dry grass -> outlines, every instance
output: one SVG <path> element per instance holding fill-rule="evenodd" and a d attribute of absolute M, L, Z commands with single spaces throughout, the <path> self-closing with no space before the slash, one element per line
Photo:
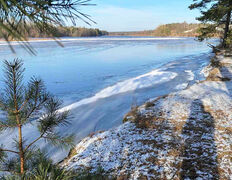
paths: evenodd
<path fill-rule="evenodd" d="M 138 114 L 138 107 L 136 106 L 137 107 L 132 107 L 130 112 L 129 112 L 125 115 L 123 119 L 123 123 L 130 121 L 131 122 L 135 122 L 137 118 Z"/>
<path fill-rule="evenodd" d="M 145 103 L 145 108 L 149 108 L 154 106 L 154 102 L 149 102 L 151 101 Z"/>
<path fill-rule="evenodd" d="M 230 81 L 231 79 L 227 77 L 223 77 L 221 73 L 221 69 L 220 67 L 216 67 L 212 69 L 209 73 L 208 77 L 205 79 L 208 81 Z"/>
<path fill-rule="evenodd" d="M 62 165 L 63 164 L 67 163 L 68 161 L 69 160 L 74 156 L 78 153 L 77 152 L 75 148 L 76 147 L 72 148 L 71 148 L 68 155 L 65 159 L 58 163 Z"/>

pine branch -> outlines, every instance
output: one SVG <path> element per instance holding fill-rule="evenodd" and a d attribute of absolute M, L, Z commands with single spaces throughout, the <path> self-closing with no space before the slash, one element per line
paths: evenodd
<path fill-rule="evenodd" d="M 2 131 L 8 128 L 9 128 L 9 126 L 1 124 L 1 121 L 0 123 L 0 131 Z"/>
<path fill-rule="evenodd" d="M 29 100 L 30 99 L 26 99 L 21 106 L 18 111 L 21 112 L 22 110 L 26 105 Z"/>
<path fill-rule="evenodd" d="M 67 148 L 71 146 L 72 148 L 73 146 L 74 137 L 76 136 L 72 135 L 64 137 L 61 136 L 57 133 L 48 133 L 47 135 L 43 137 L 43 138 L 49 142 L 53 145 L 61 148 Z"/>
<path fill-rule="evenodd" d="M 4 169 L 0 169 L 1 172 L 12 173 L 10 174 L 20 175 L 20 173 L 16 171 L 10 170 L 5 169 L 4 171 Z"/>
<path fill-rule="evenodd" d="M 5 149 L 0 148 L 0 151 L 7 152 L 16 153 L 14 154 L 19 154 L 19 152 L 11 150 Z"/>
<path fill-rule="evenodd" d="M 1 96 L 0 99 L 0 109 L 7 111 L 7 109 L 8 109 L 6 104 L 5 103 L 3 98 Z M 3 96 L 3 95 L 2 94 L 2 96 Z"/>
<path fill-rule="evenodd" d="M 18 160 L 15 156 L 14 158 L 11 158 L 3 161 L 2 165 L 1 163 L 1 167 L 0 171 L 7 172 L 13 174 L 19 175 L 20 174 L 18 170 L 18 164 L 19 166 L 18 161 Z"/>
<path fill-rule="evenodd" d="M 83 6 L 95 5 L 93 4 L 89 4 L 90 0 L 61 0 L 63 1 L 57 0 L 48 1 L 40 0 L 33 1 L 27 0 L 23 1 L 9 0 L 0 0 L 0 32 L 9 44 L 10 48 L 14 51 L 14 49 L 11 45 L 10 40 L 16 40 L 20 42 L 20 43 L 29 53 L 34 54 L 36 53 L 29 43 L 26 41 L 28 40 L 25 34 L 25 29 L 30 23 L 35 24 L 35 27 L 42 31 L 55 37 L 56 35 L 52 30 L 51 25 L 54 26 L 60 25 L 63 26 L 69 21 L 76 25 L 77 20 L 81 20 L 88 24 L 95 23 L 92 19 L 80 12 L 76 11 L 78 7 Z"/>
<path fill-rule="evenodd" d="M 26 119 L 29 119 L 32 114 L 33 114 L 36 109 L 40 109 L 40 108 L 47 100 L 48 99 L 44 99 L 44 100 L 37 105 L 38 106 L 34 105 L 26 116 Z"/>
<path fill-rule="evenodd" d="M 29 81 L 31 82 L 28 84 L 29 87 L 26 93 L 27 105 L 26 119 L 29 119 L 32 114 L 36 111 L 40 110 L 40 109 L 48 100 L 50 96 L 48 93 L 47 93 L 42 80 L 37 78 L 33 78 Z"/>
<path fill-rule="evenodd" d="M 24 150 L 25 153 L 33 144 L 34 144 L 42 138 L 44 137 L 42 136 L 46 133 L 44 133 L 42 134 L 28 145 Z"/>

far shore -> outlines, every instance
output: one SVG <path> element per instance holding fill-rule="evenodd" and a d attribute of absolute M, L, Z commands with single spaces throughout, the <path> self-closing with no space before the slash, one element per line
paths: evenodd
<path fill-rule="evenodd" d="M 142 38 L 155 39 L 176 39 L 189 38 L 187 37 L 171 36 L 164 36 L 160 37 L 156 36 L 120 36 L 114 35 L 116 36 L 104 36 L 88 37 L 67 37 L 51 38 L 28 38 L 27 41 L 22 41 L 12 40 L 8 42 L 12 42 L 14 43 L 27 42 L 31 42 L 48 41 L 54 41 L 71 40 L 77 40 L 86 39 L 84 40 L 91 39 L 89 40 L 98 38 L 100 39 L 102 37 L 111 37 L 116 39 L 114 40 L 118 40 L 117 38 L 121 37 L 126 38 L 137 37 L 135 38 L 141 37 L 142 40 Z M 0 42 L 7 42 L 6 40 L 2 39 L 0 39 Z M 192 38 L 194 38 L 193 36 Z"/>

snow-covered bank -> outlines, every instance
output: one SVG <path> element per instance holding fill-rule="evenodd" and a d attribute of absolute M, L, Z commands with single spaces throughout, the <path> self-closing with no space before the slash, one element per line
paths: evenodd
<path fill-rule="evenodd" d="M 76 147 L 76 154 L 63 164 L 69 169 L 86 169 L 94 173 L 100 166 L 107 174 L 128 179 L 228 179 L 232 179 L 232 93 L 232 58 L 219 55 L 212 60 L 211 65 L 203 71 L 207 75 L 207 80 L 193 85 L 184 90 L 161 97 L 157 98 L 130 112 L 125 118 L 127 122 L 117 128 L 104 132 L 94 134 L 82 140 Z"/>
<path fill-rule="evenodd" d="M 104 89 L 97 93 L 93 96 L 89 98 L 87 98 L 60 109 L 61 112 L 74 109 L 82 105 L 91 103 L 100 99 L 105 98 L 122 93 L 123 93 L 152 86 L 156 84 L 167 82 L 173 79 L 177 76 L 177 74 L 172 72 L 165 72 L 158 69 L 157 69 L 148 73 L 141 75 L 137 77 L 126 80 L 118 83 L 112 86 L 110 86 Z"/>

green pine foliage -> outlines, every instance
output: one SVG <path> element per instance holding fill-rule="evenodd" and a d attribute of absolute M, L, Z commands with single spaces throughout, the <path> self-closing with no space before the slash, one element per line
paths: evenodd
<path fill-rule="evenodd" d="M 5 88 L 0 100 L 0 108 L 6 114 L 6 118 L 0 120 L 0 131 L 18 130 L 17 138 L 13 140 L 15 144 L 11 149 L 6 148 L 2 145 L 0 148 L 0 171 L 10 172 L 12 174 L 24 176 L 28 174 L 31 170 L 32 164 L 36 164 L 40 158 L 35 159 L 38 157 L 36 154 L 39 148 L 35 144 L 42 140 L 55 146 L 63 148 L 68 148 L 73 146 L 73 135 L 68 136 L 64 136 L 59 133 L 58 128 L 70 124 L 68 117 L 68 112 L 60 112 L 58 111 L 61 106 L 61 101 L 50 94 L 47 91 L 42 80 L 38 78 L 32 77 L 25 87 L 24 77 L 23 79 L 24 70 L 22 61 L 16 58 L 13 62 L 6 61 L 4 62 L 5 76 Z M 29 124 L 36 127 L 38 136 L 29 142 L 23 135 L 24 127 Z"/>
<path fill-rule="evenodd" d="M 196 19 L 200 21 L 205 25 L 200 29 L 200 31 L 199 40 L 203 40 L 207 38 L 211 37 L 215 35 L 215 33 L 221 32 L 222 47 L 227 48 L 231 46 L 231 40 L 230 42 L 231 36 L 230 38 L 231 31 L 230 27 L 231 23 L 232 4 L 232 0 L 193 0 L 194 2 L 193 4 L 188 7 L 191 9 L 200 9 L 201 14 L 202 15 Z"/>
<path fill-rule="evenodd" d="M 0 0 L 0 36 L 10 43 L 11 40 L 15 40 L 21 42 L 21 45 L 25 47 L 28 51 L 32 53 L 34 52 L 32 48 L 28 42 L 24 42 L 28 40 L 26 34 L 28 34 L 30 30 L 32 24 L 37 31 L 54 37 L 54 27 L 65 26 L 70 21 L 74 26 L 80 20 L 88 24 L 92 22 L 95 23 L 88 15 L 81 12 L 79 9 L 80 6 L 92 5 L 89 2 L 92 0 L 19 0 Z M 13 50 L 15 49 L 10 46 Z"/>
<path fill-rule="evenodd" d="M 27 169 L 27 173 L 26 173 L 22 175 L 12 173 L 12 174 L 1 177 L 1 179 L 6 180 L 32 180 L 73 180 L 78 178 L 78 174 L 72 171 L 69 171 L 58 165 L 53 163 L 48 157 L 45 152 L 42 152 L 39 150 L 35 151 L 33 151 L 32 155 L 31 153 L 30 161 L 28 162 L 30 166 Z"/>

